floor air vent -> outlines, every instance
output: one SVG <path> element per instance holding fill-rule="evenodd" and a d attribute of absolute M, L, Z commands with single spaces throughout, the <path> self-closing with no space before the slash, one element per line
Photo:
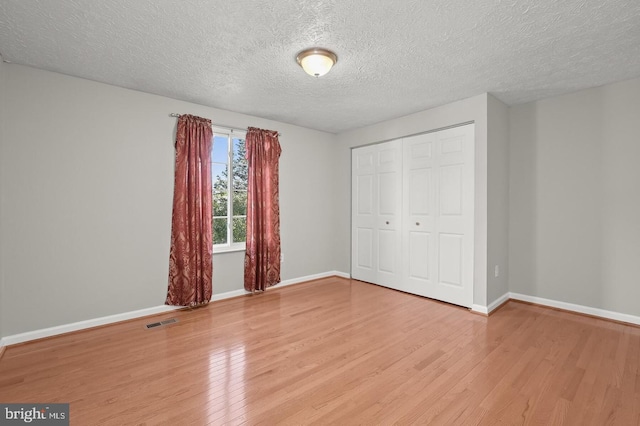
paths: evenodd
<path fill-rule="evenodd" d="M 147 324 L 146 327 L 148 329 L 159 327 L 170 324 L 176 323 L 179 321 L 178 320 L 174 318 L 172 318 L 158 322 Z"/>

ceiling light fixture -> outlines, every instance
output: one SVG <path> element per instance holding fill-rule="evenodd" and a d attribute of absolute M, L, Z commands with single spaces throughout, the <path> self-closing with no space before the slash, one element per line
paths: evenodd
<path fill-rule="evenodd" d="M 296 59 L 298 63 L 304 70 L 308 74 L 315 77 L 319 77 L 328 73 L 337 62 L 337 55 L 331 51 L 321 48 L 311 48 L 302 51 L 297 55 Z"/>

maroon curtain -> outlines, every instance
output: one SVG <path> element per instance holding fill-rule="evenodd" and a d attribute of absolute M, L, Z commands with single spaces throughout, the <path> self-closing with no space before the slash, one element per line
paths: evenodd
<path fill-rule="evenodd" d="M 212 295 L 212 193 L 211 170 L 212 129 L 210 120 L 190 115 L 182 115 L 178 121 L 176 139 L 176 158 L 169 276 L 169 286 L 166 301 L 166 305 L 193 306 L 208 303 Z"/>
<path fill-rule="evenodd" d="M 279 159 L 281 152 L 277 131 L 263 130 L 249 127 L 246 137 L 246 155 L 248 162 L 248 181 L 247 226 L 244 283 L 245 290 L 253 292 L 261 291 L 280 282 L 280 260 L 281 256 L 280 239 L 279 194 Z"/>

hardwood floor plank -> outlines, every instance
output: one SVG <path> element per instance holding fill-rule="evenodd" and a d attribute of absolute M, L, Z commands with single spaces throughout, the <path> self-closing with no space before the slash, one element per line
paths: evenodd
<path fill-rule="evenodd" d="M 556 403 L 553 410 L 550 421 L 549 425 L 561 425 L 566 424 L 567 419 L 570 405 L 570 402 L 564 399 L 559 399 Z"/>
<path fill-rule="evenodd" d="M 640 421 L 640 328 L 520 303 L 508 303 L 490 317 L 476 316 L 461 308 L 369 284 L 341 278 L 329 278 L 270 291 L 263 294 L 220 301 L 199 309 L 188 309 L 8 347 L 0 361 L 0 402 L 71 402 L 71 425 L 152 425 L 201 424 L 224 425 L 379 424 L 488 425 L 539 424 L 578 425 L 597 424 L 638 425 Z M 148 330 L 144 324 L 174 317 L 178 323 Z"/>

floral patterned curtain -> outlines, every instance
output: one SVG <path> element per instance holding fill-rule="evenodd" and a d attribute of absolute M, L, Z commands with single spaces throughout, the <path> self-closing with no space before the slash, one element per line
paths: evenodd
<path fill-rule="evenodd" d="M 265 130 L 249 127 L 246 137 L 246 155 L 248 162 L 247 234 L 245 259 L 244 286 L 247 291 L 256 292 L 263 291 L 267 288 L 280 282 L 280 262 L 281 256 L 280 235 L 279 200 L 279 160 L 281 149 L 276 131 Z"/>
<path fill-rule="evenodd" d="M 175 174 L 168 291 L 166 301 L 166 305 L 194 306 L 208 303 L 212 295 L 212 193 L 211 170 L 212 131 L 210 120 L 190 115 L 181 115 L 178 121 L 176 139 L 176 153 Z"/>

